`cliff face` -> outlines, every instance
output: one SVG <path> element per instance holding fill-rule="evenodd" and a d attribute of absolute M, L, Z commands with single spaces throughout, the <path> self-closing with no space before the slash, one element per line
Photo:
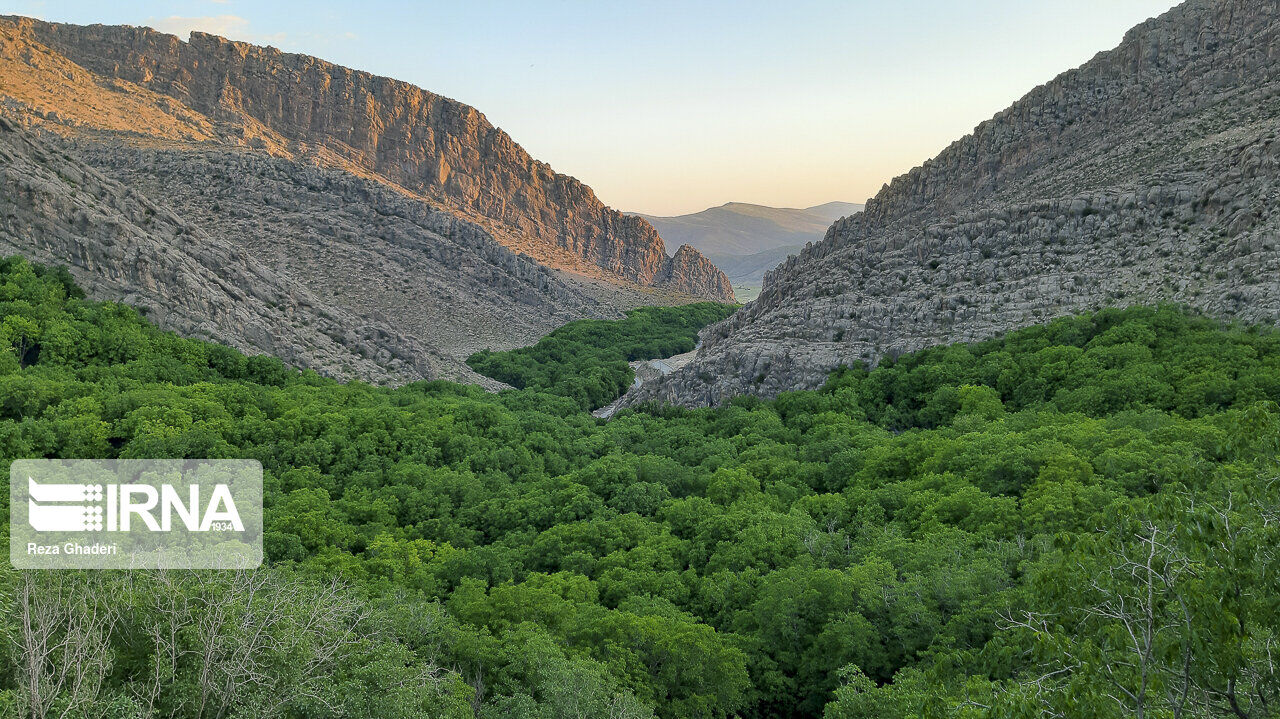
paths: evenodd
<path fill-rule="evenodd" d="M 497 239 L 550 265 L 561 264 L 567 257 L 626 280 L 716 299 L 732 299 L 727 282 L 709 281 L 699 263 L 672 264 L 656 231 L 645 220 L 616 212 L 599 201 L 590 188 L 536 160 L 474 108 L 399 81 L 341 67 L 313 57 L 287 53 L 194 32 L 189 42 L 145 28 L 54 24 L 23 18 L 6 18 L 19 35 L 46 46 L 84 69 L 171 98 L 190 110 L 207 117 L 250 146 L 301 153 L 349 164 L 444 204 L 485 225 Z"/>
<path fill-rule="evenodd" d="M 1130 31 L 1119 47 L 1035 90 L 921 167 L 893 181 L 858 215 L 840 220 L 817 242 L 769 274 L 759 299 L 704 333 L 701 353 L 691 365 L 629 398 L 629 402 L 657 399 L 695 405 L 717 403 L 740 393 L 771 395 L 790 389 L 816 387 L 835 366 L 867 363 L 932 344 L 981 339 L 1017 327 L 1096 307 L 1167 301 L 1183 303 L 1218 317 L 1273 324 L 1280 320 L 1280 138 L 1280 4 L 1270 0 L 1192 0 Z"/>
<path fill-rule="evenodd" d="M 328 375 L 391 383 L 440 378 L 491 384 L 467 370 L 461 359 L 472 349 L 530 342 L 561 323 L 601 312 L 596 301 L 541 266 L 499 245 L 481 228 L 364 179 L 261 154 L 212 150 L 197 157 L 188 152 L 120 148 L 71 141 L 25 128 L 0 116 L 0 255 L 19 254 L 45 264 L 66 265 L 91 297 L 136 305 L 161 326 L 188 336 L 222 342 L 252 354 L 264 352 Z"/>
<path fill-rule="evenodd" d="M 55 25 L 23 18 L 0 18 L 0 252 L 67 266 L 92 297 L 137 304 L 164 328 L 232 345 L 250 353 L 265 352 L 336 377 L 395 383 L 435 377 L 494 385 L 471 372 L 462 361 L 474 350 L 528 345 L 561 324 L 585 317 L 614 317 L 637 305 L 732 297 L 727 281 L 694 252 L 669 259 L 649 224 L 604 208 L 589 188 L 535 161 L 472 108 L 410 86 L 315 60 L 198 34 L 189 43 L 142 28 Z"/>

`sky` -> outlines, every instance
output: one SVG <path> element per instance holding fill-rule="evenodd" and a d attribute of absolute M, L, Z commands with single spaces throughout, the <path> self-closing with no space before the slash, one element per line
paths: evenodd
<path fill-rule="evenodd" d="M 0 0 L 0 14 L 23 14 L 61 22 L 146 25 L 185 37 L 193 29 L 316 56 L 347 66 L 397 78 L 475 106 L 537 158 L 592 186 L 603 201 L 618 209 L 661 215 L 683 214 L 733 201 L 799 208 L 834 201 L 863 202 L 890 180 L 925 161 L 1036 86 L 1118 44 L 1127 29 L 1176 5 L 1174 0 L 616 0 L 450 0 L 442 2 L 191 0 L 187 2 Z"/>

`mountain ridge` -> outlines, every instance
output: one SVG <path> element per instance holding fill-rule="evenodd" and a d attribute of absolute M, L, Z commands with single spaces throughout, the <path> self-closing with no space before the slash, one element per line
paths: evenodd
<path fill-rule="evenodd" d="M 656 232 L 646 223 L 604 206 L 588 186 L 529 156 L 509 135 L 491 124 L 478 109 L 407 83 L 344 67 L 307 55 L 288 53 L 195 31 L 188 41 L 144 27 L 49 23 L 8 15 L 0 19 L 91 72 L 130 83 L 175 100 L 186 107 L 238 129 L 249 144 L 262 148 L 300 143 L 312 144 L 430 199 L 452 206 L 485 226 L 501 242 L 532 255 L 547 249 L 546 258 L 559 258 L 555 250 L 564 250 L 611 274 L 646 286 L 656 282 L 683 293 L 685 277 L 673 269 Z M 710 264 L 685 263 L 684 270 L 704 273 L 690 280 L 689 287 L 717 285 L 718 299 L 732 298 L 726 282 L 716 283 Z"/>
<path fill-rule="evenodd" d="M 291 139 L 239 109 L 243 93 L 223 86 L 229 104 L 194 107 L 179 99 L 189 92 L 211 94 L 185 76 L 169 85 L 158 67 L 145 63 L 156 43 L 181 50 L 185 43 L 149 30 L 100 26 L 82 31 L 98 38 L 133 38 L 80 59 L 111 74 L 92 71 L 38 40 L 33 29 L 54 27 L 34 20 L 0 19 L 0 146 L 7 160 L 0 169 L 0 249 L 44 263 L 65 265 L 93 297 L 144 305 L 164 327 L 250 352 L 267 352 L 334 377 L 392 383 L 442 378 L 500 387 L 468 369 L 463 360 L 475 350 L 520 347 L 575 319 L 617 317 L 634 306 L 688 302 L 698 294 L 732 297 L 727 278 L 695 252 L 667 258 L 655 233 L 633 248 L 605 227 L 593 235 L 617 247 L 615 273 L 568 245 L 552 245 L 501 222 L 388 180 L 343 146 Z M 207 36 L 196 40 L 245 58 L 276 57 L 276 53 Z M 82 32 L 74 26 L 60 26 L 64 44 Z M 118 68 L 109 53 L 119 53 L 129 61 Z"/>
<path fill-rule="evenodd" d="M 241 220 L 223 217 L 209 225 L 191 208 L 153 200 L 137 176 L 125 175 L 122 182 L 75 158 L 74 147 L 49 134 L 25 129 L 0 114 L 0 189 L 0 251 L 67 267 L 92 297 L 110 298 L 139 307 L 158 323 L 188 336 L 279 356 L 289 363 L 339 377 L 398 383 L 421 379 L 450 378 L 495 388 L 499 385 L 468 371 L 459 359 L 407 329 L 409 316 L 367 311 L 324 295 L 338 288 L 323 280 L 309 283 L 287 264 L 266 262 L 254 245 L 227 240 L 227 225 Z M 344 213 L 317 214 L 329 230 L 363 238 L 360 253 L 372 259 L 363 265 L 357 256 L 321 265 L 322 270 L 345 271 L 354 284 L 365 278 L 369 268 L 396 259 L 415 270 L 414 292 L 433 292 L 429 279 L 444 273 L 438 267 L 451 264 L 449 289 L 466 287 L 477 296 L 491 295 L 491 288 L 539 288 L 531 294 L 513 295 L 510 301 L 536 309 L 541 321 L 517 326 L 518 336 L 538 337 L 547 327 L 593 311 L 591 299 L 541 266 L 497 244 L 481 228 L 351 176 L 311 169 L 306 180 L 314 189 L 301 193 L 291 177 L 302 169 L 283 159 L 262 158 L 253 175 L 286 187 L 295 208 L 317 208 L 355 198 Z M 246 191 L 244 164 L 257 157 L 214 157 L 197 165 L 185 154 L 177 158 L 139 149 L 143 161 L 201 176 L 206 186 L 223 186 L 207 203 L 221 203 L 251 223 L 275 221 L 277 211 L 264 203 L 234 203 L 229 194 Z M 451 303 L 469 333 L 484 334 L 482 318 L 498 311 L 510 325 L 512 310 L 492 300 Z M 313 229 L 303 224 L 296 233 L 270 235 L 283 255 L 296 256 Z M 353 284 L 353 297 L 367 293 L 367 285 Z M 456 258 L 471 256 L 467 267 L 457 266 Z M 280 199 L 278 189 L 262 195 Z"/>
<path fill-rule="evenodd" d="M 1005 330 L 1100 306 L 1163 302 L 1182 303 L 1215 317 L 1273 324 L 1280 316 L 1280 286 L 1273 279 L 1280 265 L 1276 244 L 1280 141 L 1280 9 L 1276 4 L 1225 0 L 1191 0 L 1130 30 L 1120 45 L 1040 86 L 919 167 L 891 181 L 860 214 L 834 222 L 822 241 L 808 246 L 768 274 L 760 297 L 727 320 L 704 331 L 700 355 L 686 368 L 644 388 L 628 401 L 660 400 L 690 405 L 716 404 L 741 393 L 774 396 L 783 390 L 816 387 L 839 365 L 868 364 L 931 344 L 984 339 Z"/>
<path fill-rule="evenodd" d="M 689 245 L 705 254 L 746 256 L 790 245 L 803 245 L 806 241 L 819 239 L 834 219 L 861 211 L 862 205 L 854 203 L 833 202 L 806 208 L 779 208 L 740 202 L 728 202 L 719 206 L 684 215 L 667 217 L 636 213 L 655 227 L 666 241 Z"/>
<path fill-rule="evenodd" d="M 655 227 L 666 241 L 683 243 L 696 249 L 729 277 L 739 302 L 752 301 L 759 292 L 764 273 L 809 243 L 819 241 L 833 220 L 861 211 L 862 205 L 854 203 L 831 202 L 806 208 L 780 208 L 737 202 L 730 202 L 699 212 L 673 217 L 641 215 Z"/>

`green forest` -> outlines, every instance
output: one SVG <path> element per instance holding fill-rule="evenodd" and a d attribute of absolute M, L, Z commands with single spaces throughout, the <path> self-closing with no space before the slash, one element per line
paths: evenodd
<path fill-rule="evenodd" d="M 599 421 L 584 410 L 611 401 L 631 380 L 625 361 L 692 349 L 697 327 L 726 316 L 720 305 L 639 310 L 617 323 L 574 323 L 530 349 L 473 356 L 472 367 L 519 388 L 495 394 L 443 381 L 389 388 L 333 381 L 279 362 L 160 331 L 130 307 L 86 300 L 67 274 L 11 258 L 0 265 L 0 452 L 6 458 L 253 458 L 264 464 L 267 563 L 247 572 L 0 571 L 0 702 L 3 715 L 45 717 L 558 718 L 1275 717 L 1280 710 L 1280 473 L 1280 334 L 1268 329 L 1224 325 L 1172 306 L 1109 309 L 1056 320 L 977 344 L 945 346 L 838 372 L 820 389 L 696 410 L 648 406 Z"/>
<path fill-rule="evenodd" d="M 628 361 L 668 357 L 695 349 L 698 329 L 730 316 L 737 306 L 715 303 L 699 303 L 675 307 L 644 307 L 629 311 L 622 321 L 581 320 L 569 323 L 551 333 L 533 346 L 505 352 L 481 351 L 468 358 L 468 365 L 478 373 L 506 383 L 518 389 L 530 389 L 573 399 L 584 409 L 593 410 L 608 404 L 625 392 L 635 378 Z"/>

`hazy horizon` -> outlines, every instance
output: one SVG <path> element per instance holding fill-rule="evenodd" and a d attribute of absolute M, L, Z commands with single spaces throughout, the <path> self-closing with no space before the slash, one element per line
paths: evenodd
<path fill-rule="evenodd" d="M 256 4 L 234 0 L 98 3 L 76 2 L 0 1 L 0 12 L 62 22 L 147 25 L 185 38 L 192 28 L 320 57 L 349 67 L 400 79 L 475 106 L 537 158 L 593 187 L 604 202 L 620 210 L 663 216 L 683 215 L 733 201 L 799 209 L 834 201 L 862 203 L 891 178 L 917 166 L 1033 88 L 1119 43 L 1126 29 L 1177 4 L 1171 0 L 1087 0 L 1039 3 L 1037 8 L 1014 0 L 909 0 L 889 6 L 871 2 L 703 3 L 691 7 L 667 1 L 628 6 L 567 2 L 551 5 L 496 2 L 461 4 L 366 3 L 353 9 L 336 2 Z"/>

